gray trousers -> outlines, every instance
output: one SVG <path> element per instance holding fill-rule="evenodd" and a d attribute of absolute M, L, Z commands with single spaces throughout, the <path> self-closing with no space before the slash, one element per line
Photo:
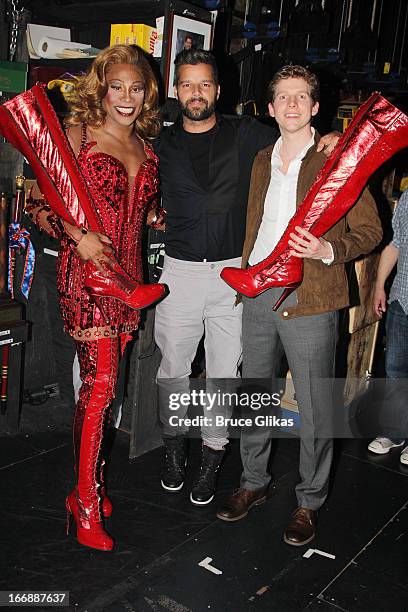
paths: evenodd
<path fill-rule="evenodd" d="M 332 418 L 334 365 L 338 320 L 337 311 L 316 315 L 299 317 L 286 320 L 271 309 L 282 290 L 273 288 L 254 299 L 244 298 L 243 305 L 243 380 L 254 378 L 268 380 L 276 376 L 284 350 L 293 380 L 301 421 L 300 458 L 299 469 L 301 481 L 296 488 L 298 505 L 316 511 L 324 502 L 327 495 L 330 469 L 332 460 L 332 439 L 328 435 Z M 268 464 L 271 447 L 271 431 L 267 426 L 241 430 L 241 456 L 244 469 L 241 479 L 241 487 L 252 490 L 268 485 L 271 478 L 268 472 Z M 294 292 L 281 306 L 280 310 L 297 302 Z"/>
<path fill-rule="evenodd" d="M 226 266 L 240 267 L 240 258 L 215 262 L 193 262 L 174 259 L 166 255 L 162 275 L 159 281 L 168 284 L 170 294 L 156 307 L 155 326 L 155 340 L 162 354 L 162 359 L 157 375 L 160 415 L 163 437 L 170 437 L 187 434 L 188 426 L 170 425 L 169 418 L 173 416 L 184 417 L 188 409 L 188 405 L 180 406 L 175 413 L 169 407 L 169 394 L 190 393 L 189 376 L 191 372 L 191 365 L 204 332 L 205 336 L 204 343 L 206 362 L 207 392 L 214 392 L 216 387 L 216 379 L 233 379 L 239 377 L 238 370 L 242 354 L 241 334 L 242 324 L 242 304 L 235 306 L 236 292 L 220 279 L 220 271 Z M 211 423 L 205 424 L 201 429 L 202 437 L 207 446 L 219 451 L 227 442 L 227 427 L 215 426 L 215 417 Z M 212 418 L 217 413 L 227 416 L 225 407 L 214 406 L 211 414 Z"/>

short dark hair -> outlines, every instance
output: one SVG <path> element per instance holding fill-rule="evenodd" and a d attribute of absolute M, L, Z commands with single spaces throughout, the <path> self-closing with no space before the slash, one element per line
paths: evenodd
<path fill-rule="evenodd" d="M 218 85 L 218 71 L 215 58 L 211 52 L 200 49 L 190 48 L 192 49 L 184 49 L 177 55 L 175 60 L 174 85 L 178 85 L 179 77 L 180 67 L 184 65 L 191 65 L 206 64 L 211 66 L 213 74 L 213 78 L 216 86 Z"/>
<path fill-rule="evenodd" d="M 314 103 L 319 102 L 320 92 L 320 87 L 318 79 L 316 75 L 303 66 L 297 65 L 286 65 L 276 72 L 269 84 L 267 88 L 267 96 L 268 102 L 273 102 L 276 96 L 276 88 L 279 82 L 291 78 L 301 78 L 305 80 L 310 87 L 310 95 Z"/>

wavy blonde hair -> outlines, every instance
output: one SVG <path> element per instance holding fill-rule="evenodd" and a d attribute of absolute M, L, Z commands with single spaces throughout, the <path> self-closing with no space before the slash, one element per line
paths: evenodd
<path fill-rule="evenodd" d="M 127 64 L 136 66 L 141 72 L 145 87 L 145 96 L 142 110 L 135 122 L 135 130 L 143 138 L 152 138 L 158 135 L 161 128 L 158 88 L 157 82 L 152 69 L 143 51 L 138 46 L 120 45 L 114 45 L 103 50 L 98 54 L 86 75 L 80 78 L 75 88 L 75 92 L 69 103 L 70 113 L 66 120 L 66 124 L 72 126 L 86 123 L 93 127 L 99 127 L 105 123 L 106 114 L 101 103 L 107 92 L 108 86 L 106 79 L 106 75 L 110 67 L 115 64 Z"/>

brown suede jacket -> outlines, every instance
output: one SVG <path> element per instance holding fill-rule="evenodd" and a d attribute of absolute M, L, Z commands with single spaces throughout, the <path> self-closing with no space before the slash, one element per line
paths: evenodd
<path fill-rule="evenodd" d="M 333 248 L 334 260 L 332 264 L 326 265 L 320 260 L 304 259 L 304 276 L 303 281 L 296 291 L 298 305 L 282 309 L 280 316 L 287 318 L 298 316 L 311 315 L 340 309 L 349 306 L 348 283 L 344 263 L 371 252 L 382 238 L 382 230 L 375 202 L 366 188 L 360 198 L 347 214 L 332 228 L 323 237 L 330 242 Z M 242 267 L 247 268 L 249 258 L 254 246 L 262 219 L 265 199 L 271 176 L 271 156 L 274 144 L 258 152 L 253 164 L 247 212 L 246 236 L 243 249 Z M 302 161 L 297 184 L 297 207 L 299 206 L 327 158 L 323 153 L 317 153 L 316 144 L 308 150 Z M 316 134 L 315 140 L 317 144 L 320 137 Z"/>

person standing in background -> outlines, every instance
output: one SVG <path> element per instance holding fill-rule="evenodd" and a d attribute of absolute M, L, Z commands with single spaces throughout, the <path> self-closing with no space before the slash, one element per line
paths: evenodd
<path fill-rule="evenodd" d="M 408 379 L 408 189 L 401 195 L 392 220 L 393 234 L 393 239 L 382 251 L 378 268 L 373 303 L 375 313 L 381 318 L 387 310 L 387 299 L 385 289 L 385 284 L 396 265 L 397 271 L 390 290 L 389 303 L 386 321 L 386 354 L 385 367 L 387 379 L 385 401 L 380 414 L 380 421 L 383 425 L 382 436 L 376 438 L 369 443 L 368 450 L 378 455 L 387 454 L 392 448 L 400 448 L 404 446 L 408 430 L 407 425 L 407 403 L 408 399 L 406 379 Z M 408 446 L 405 446 L 400 455 L 400 462 L 408 466 Z"/>

